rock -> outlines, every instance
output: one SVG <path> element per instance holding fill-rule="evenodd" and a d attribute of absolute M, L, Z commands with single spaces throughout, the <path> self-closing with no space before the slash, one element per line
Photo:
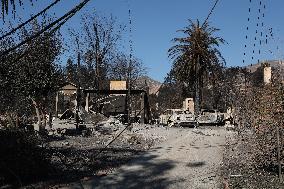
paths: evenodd
<path fill-rule="evenodd" d="M 105 170 L 101 170 L 99 171 L 94 175 L 101 177 L 106 176 L 107 176 L 107 171 Z"/>

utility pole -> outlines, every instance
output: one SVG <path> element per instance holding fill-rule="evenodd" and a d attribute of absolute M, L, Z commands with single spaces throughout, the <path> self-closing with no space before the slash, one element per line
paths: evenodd
<path fill-rule="evenodd" d="M 100 85 L 100 65 L 101 67 L 100 62 L 101 64 L 100 60 L 101 60 L 99 56 L 100 50 L 100 46 L 98 30 L 97 22 L 94 26 L 95 36 L 96 40 L 95 38 L 95 54 L 96 66 L 95 64 L 96 68 L 95 67 L 96 71 L 96 76 L 95 76 L 96 78 L 95 83 L 96 81 L 95 85 L 97 86 L 95 86 L 97 90 L 97 93 L 94 99 L 95 99 L 95 110 L 97 113 L 101 113 L 100 110 L 98 101 L 99 97 Z"/>
<path fill-rule="evenodd" d="M 81 99 L 80 94 L 81 94 L 80 87 L 81 87 L 80 84 L 80 49 L 79 42 L 78 38 L 76 38 L 77 48 L 78 48 L 77 61 L 77 78 L 78 80 L 76 92 L 76 105 L 75 116 L 76 126 L 76 130 L 80 129 L 79 128 L 79 120 L 80 122 L 79 118 L 80 104 L 80 97 Z"/>
<path fill-rule="evenodd" d="M 95 51 L 96 67 L 96 83 L 97 87 L 96 85 L 98 92 L 100 88 L 100 64 L 99 49 L 100 47 L 99 42 L 99 38 L 97 26 L 96 24 L 94 27 L 96 39 L 95 44 Z"/>
<path fill-rule="evenodd" d="M 130 48 L 129 63 L 128 67 L 127 80 L 128 89 L 127 96 L 127 110 L 128 126 L 130 129 L 131 121 L 130 119 L 131 115 L 131 77 L 132 61 L 132 38 L 131 40 L 132 36 L 132 30 L 131 25 L 132 27 L 131 16 L 131 11 L 129 7 L 129 26 L 130 38 L 129 42 Z"/>

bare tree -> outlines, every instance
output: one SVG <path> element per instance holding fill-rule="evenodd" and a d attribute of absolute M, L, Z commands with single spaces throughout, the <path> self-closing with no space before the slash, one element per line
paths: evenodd
<path fill-rule="evenodd" d="M 127 80 L 129 70 L 131 73 L 131 78 L 130 78 L 132 83 L 135 84 L 135 81 L 140 77 L 146 74 L 146 69 L 141 61 L 136 58 L 132 58 L 131 62 L 131 66 L 129 69 L 128 65 L 129 67 L 130 57 L 122 53 L 117 53 L 112 62 L 109 66 L 109 73 L 108 75 L 110 79 L 115 80 Z"/>
<path fill-rule="evenodd" d="M 112 16 L 108 17 L 100 16 L 96 14 L 87 14 L 82 18 L 83 36 L 84 46 L 85 44 L 84 60 L 90 73 L 92 73 L 93 78 L 95 74 L 95 87 L 100 89 L 100 82 L 107 78 L 107 74 L 109 66 L 113 57 L 115 56 L 118 44 L 121 38 L 122 31 L 124 30 L 124 27 L 118 24 L 116 19 Z M 95 73 L 91 71 L 95 69 Z"/>
<path fill-rule="evenodd" d="M 88 88 L 102 88 L 103 81 L 110 79 L 117 80 L 127 80 L 127 75 L 129 70 L 128 67 L 130 61 L 130 57 L 123 52 L 120 52 L 118 47 L 121 45 L 121 40 L 123 32 L 125 27 L 118 23 L 117 19 L 112 16 L 107 17 L 96 14 L 87 14 L 82 17 L 82 34 L 78 35 L 80 34 L 71 28 L 70 31 L 72 38 L 76 39 L 80 39 L 80 44 L 83 56 L 82 57 L 84 63 L 81 67 L 81 82 L 83 87 Z M 136 58 L 131 58 L 132 65 L 130 69 L 132 83 L 139 77 L 146 74 L 146 69 L 143 64 L 140 60 Z"/>

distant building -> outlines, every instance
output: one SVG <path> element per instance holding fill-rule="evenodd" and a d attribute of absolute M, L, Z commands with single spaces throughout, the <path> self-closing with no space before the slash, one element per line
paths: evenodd
<path fill-rule="evenodd" d="M 69 82 L 62 86 L 57 93 L 56 98 L 56 105 L 55 109 L 56 113 L 56 117 L 57 117 L 63 113 L 68 109 L 73 110 L 77 103 L 76 100 L 76 95 L 77 89 L 78 87 L 74 84 Z"/>
<path fill-rule="evenodd" d="M 192 98 L 186 98 L 183 102 L 183 109 L 186 110 L 187 110 L 193 113 L 194 111 L 194 99 Z"/>
<path fill-rule="evenodd" d="M 60 88 L 59 92 L 65 95 L 72 95 L 76 93 L 77 87 L 75 84 L 71 83 L 66 83 L 66 85 L 65 85 L 61 88 Z"/>
<path fill-rule="evenodd" d="M 110 81 L 110 90 L 126 90 L 127 88 L 127 82 L 125 81 Z"/>
<path fill-rule="evenodd" d="M 265 70 L 262 68 L 261 68 L 263 72 L 267 72 L 262 76 L 266 76 L 262 78 L 262 82 L 265 84 L 271 82 L 272 82 L 272 75 L 275 74 L 277 74 L 274 76 L 279 76 L 279 78 L 284 84 L 284 61 L 282 60 L 268 60 L 266 61 L 262 61 L 256 64 L 253 64 L 246 67 L 250 73 L 253 73 L 257 71 L 257 69 L 263 66 L 266 67 L 272 67 L 270 68 L 266 68 Z"/>
<path fill-rule="evenodd" d="M 265 66 L 264 68 L 264 72 L 263 75 L 264 73 L 263 78 L 264 84 L 268 84 L 271 83 L 272 73 L 272 71 L 271 66 Z"/>

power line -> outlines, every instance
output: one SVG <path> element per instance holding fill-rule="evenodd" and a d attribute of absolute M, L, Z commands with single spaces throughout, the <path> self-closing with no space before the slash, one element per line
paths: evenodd
<path fill-rule="evenodd" d="M 76 13 L 72 13 L 74 14 L 71 14 L 67 17 L 60 23 L 48 33 L 46 37 L 50 36 L 51 35 L 59 29 L 60 29 L 61 26 L 65 24 L 68 20 L 69 19 Z M 14 60 L 11 62 L 14 63 L 18 61 L 24 57 L 28 54 L 28 51 L 23 52 L 21 55 L 20 55 Z"/>
<path fill-rule="evenodd" d="M 38 37 L 45 32 L 50 29 L 57 24 L 62 21 L 64 22 L 59 24 L 61 26 L 69 19 L 73 16 L 87 4 L 90 0 L 85 0 L 79 4 L 74 8 L 63 16 L 58 19 L 42 29 L 42 30 L 38 32 L 32 36 L 29 37 L 25 40 L 11 48 L 4 51 L 0 53 L 0 57 L 7 54 L 16 49 L 20 47 L 26 43 Z"/>
<path fill-rule="evenodd" d="M 203 27 L 206 22 L 207 22 L 214 10 L 219 1 L 220 0 L 216 0 L 215 3 L 211 9 L 207 17 L 202 25 Z"/>
<path fill-rule="evenodd" d="M 249 0 L 248 15 L 246 28 L 245 41 L 244 47 L 243 58 L 242 62 L 245 63 L 248 61 L 248 63 L 252 61 L 257 61 L 259 63 L 265 52 L 266 52 L 265 49 L 268 48 L 268 40 L 269 40 L 267 31 L 264 29 L 265 23 L 264 25 L 266 10 L 266 1 L 264 0 L 259 0 L 252 2 L 254 1 Z M 270 33 L 270 29 L 269 27 L 269 31 Z"/>
<path fill-rule="evenodd" d="M 44 13 L 55 5 L 59 2 L 60 2 L 60 0 L 56 0 L 44 9 L 38 13 L 36 14 L 26 21 L 22 23 L 15 28 L 12 29 L 12 30 L 0 37 L 0 41 L 1 40 L 6 37 L 12 34 L 17 31 L 17 30 L 21 28 L 27 24 L 31 21 L 33 20 Z"/>

